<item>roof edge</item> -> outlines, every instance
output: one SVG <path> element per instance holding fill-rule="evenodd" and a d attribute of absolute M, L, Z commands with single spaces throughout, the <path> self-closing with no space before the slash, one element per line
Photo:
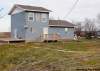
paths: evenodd
<path fill-rule="evenodd" d="M 74 28 L 74 26 L 69 26 L 61 25 L 63 26 L 59 25 L 47 25 L 50 27 L 56 27 L 67 28 Z"/>
<path fill-rule="evenodd" d="M 15 4 L 11 9 L 9 13 L 7 14 L 10 15 L 11 15 L 13 11 L 17 8 L 20 8 L 24 11 L 32 11 L 35 12 L 33 11 L 45 12 L 53 12 L 50 10 L 46 11 L 40 10 L 31 10 L 25 9 L 20 6 L 20 4 Z M 31 6 L 29 5 L 25 5 L 26 6 Z M 36 7 L 38 7 L 37 5 Z M 44 8 L 44 7 L 43 6 L 43 8 Z M 45 7 L 45 9 L 46 9 L 46 8 Z M 24 6 L 24 5 L 23 5 L 23 6 Z"/>
<path fill-rule="evenodd" d="M 13 11 L 17 8 L 19 8 L 23 10 L 24 9 L 19 6 L 17 5 L 19 4 L 15 4 L 11 9 L 9 13 L 7 14 L 10 15 L 11 15 Z"/>

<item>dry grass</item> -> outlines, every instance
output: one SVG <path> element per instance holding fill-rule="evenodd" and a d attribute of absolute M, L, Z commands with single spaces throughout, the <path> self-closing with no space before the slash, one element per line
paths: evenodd
<path fill-rule="evenodd" d="M 74 41 L 66 42 L 59 42 L 43 43 L 31 43 L 23 44 L 25 43 L 17 44 L 10 44 L 0 45 L 0 71 L 31 71 L 78 71 L 75 69 L 86 69 L 90 68 L 95 69 L 100 69 L 100 40 L 82 40 L 79 42 Z"/>

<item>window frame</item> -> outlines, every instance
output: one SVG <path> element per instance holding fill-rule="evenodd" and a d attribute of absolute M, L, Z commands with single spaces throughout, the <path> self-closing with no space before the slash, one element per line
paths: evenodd
<path fill-rule="evenodd" d="M 35 17 L 33 12 L 29 12 L 28 15 L 28 21 L 35 21 Z M 33 19 L 30 19 L 31 18 Z"/>
<path fill-rule="evenodd" d="M 48 16 L 46 13 L 42 13 L 41 16 L 41 22 L 47 22 Z"/>
<path fill-rule="evenodd" d="M 65 32 L 68 32 L 68 28 L 64 28 Z"/>

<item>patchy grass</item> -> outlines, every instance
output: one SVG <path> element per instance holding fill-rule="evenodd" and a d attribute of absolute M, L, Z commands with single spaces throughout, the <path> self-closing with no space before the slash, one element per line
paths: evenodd
<path fill-rule="evenodd" d="M 100 40 L 82 40 L 79 42 L 74 41 L 64 42 L 59 42 L 43 43 L 31 43 L 23 44 L 25 43 L 17 44 L 10 44 L 0 45 L 0 71 L 31 71 L 77 71 L 75 70 L 81 68 L 85 69 L 92 68 L 100 69 L 100 46 Z"/>

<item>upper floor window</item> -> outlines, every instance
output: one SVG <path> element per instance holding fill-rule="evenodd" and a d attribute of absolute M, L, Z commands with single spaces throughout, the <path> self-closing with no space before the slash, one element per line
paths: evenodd
<path fill-rule="evenodd" d="M 34 13 L 30 13 L 32 12 L 28 13 L 28 21 L 34 21 Z"/>
<path fill-rule="evenodd" d="M 48 18 L 47 15 L 48 14 L 41 14 L 41 20 L 42 22 L 46 22 Z"/>
<path fill-rule="evenodd" d="M 47 15 L 48 14 L 42 13 L 35 13 L 35 21 L 38 22 L 46 22 L 48 18 Z"/>

